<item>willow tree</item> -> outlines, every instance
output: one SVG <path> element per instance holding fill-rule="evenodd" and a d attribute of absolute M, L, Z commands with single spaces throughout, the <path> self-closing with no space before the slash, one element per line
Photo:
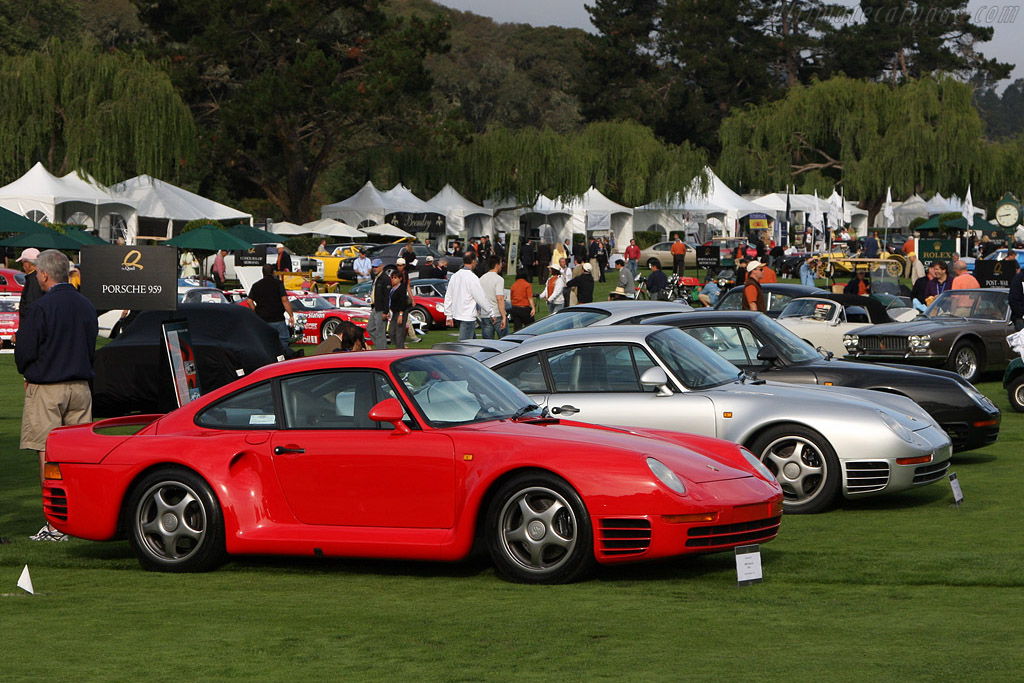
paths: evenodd
<path fill-rule="evenodd" d="M 999 180 L 999 170 L 993 162 L 993 149 L 982 140 L 983 125 L 971 102 L 971 86 L 950 78 L 925 78 L 896 87 L 841 77 L 789 89 L 785 99 L 733 113 L 722 125 L 720 136 L 723 149 L 718 170 L 725 181 L 772 190 L 791 185 L 807 190 L 841 185 L 848 196 L 860 198 L 865 208 L 878 209 L 889 186 L 898 197 L 924 190 L 963 194 L 970 183 L 978 187 L 993 187 Z"/>
<path fill-rule="evenodd" d="M 532 203 L 540 194 L 568 199 L 580 196 L 593 184 L 612 199 L 633 206 L 668 196 L 687 188 L 706 163 L 704 152 L 687 144 L 672 145 L 659 140 L 650 129 L 635 122 L 604 122 L 590 124 L 578 132 L 561 134 L 548 129 L 524 128 L 514 130 L 502 127 L 470 137 L 461 145 L 411 149 L 391 156 L 386 165 L 391 174 L 424 194 L 435 192 L 447 182 L 477 200 L 493 197 L 514 197 L 526 204 Z M 389 181 L 379 170 L 376 179 Z"/>
<path fill-rule="evenodd" d="M 196 135 L 192 117 L 164 71 L 139 56 L 116 52 L 96 52 L 84 45 L 51 41 L 41 51 L 0 58 L 0 146 L 0 176 L 9 182 L 40 160 L 52 171 L 62 175 L 71 170 L 85 170 L 106 184 L 142 173 L 168 178 L 193 155 Z"/>

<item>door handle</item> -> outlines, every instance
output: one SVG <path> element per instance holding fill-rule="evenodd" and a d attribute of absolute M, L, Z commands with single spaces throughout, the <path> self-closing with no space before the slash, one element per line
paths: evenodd
<path fill-rule="evenodd" d="M 302 454 L 306 451 L 303 448 L 293 447 L 276 446 L 273 451 L 275 455 L 292 454 Z"/>
<path fill-rule="evenodd" d="M 559 407 L 558 406 L 550 408 L 550 412 L 555 415 L 564 414 L 568 416 L 571 416 L 581 411 L 580 410 L 570 405 L 564 405 Z"/>

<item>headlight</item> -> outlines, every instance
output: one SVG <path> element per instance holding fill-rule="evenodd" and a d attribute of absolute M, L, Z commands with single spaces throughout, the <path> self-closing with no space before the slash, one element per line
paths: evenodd
<path fill-rule="evenodd" d="M 854 335 L 846 334 L 843 338 L 843 342 L 845 347 L 849 349 L 859 347 L 859 335 Z"/>
<path fill-rule="evenodd" d="M 647 457 L 646 463 L 653 474 L 664 484 L 670 489 L 681 495 L 686 495 L 686 488 L 682 482 L 675 473 L 660 461 L 651 457 Z"/>
<path fill-rule="evenodd" d="M 909 443 L 914 443 L 912 432 L 902 425 L 889 414 L 881 411 L 878 411 L 883 421 L 890 430 L 902 439 Z"/>
<path fill-rule="evenodd" d="M 355 324 L 361 324 L 366 325 L 370 319 L 367 317 L 353 317 L 349 320 Z"/>
<path fill-rule="evenodd" d="M 987 411 L 994 411 L 998 410 L 994 403 L 986 396 L 971 385 L 958 384 L 961 388 L 974 402 Z"/>
<path fill-rule="evenodd" d="M 775 481 L 775 478 L 770 469 L 751 452 L 745 448 L 741 447 L 740 452 L 748 462 L 755 470 L 769 481 Z"/>
<path fill-rule="evenodd" d="M 443 314 L 445 313 L 445 309 L 443 304 L 437 304 L 435 308 L 438 313 Z"/>
<path fill-rule="evenodd" d="M 929 334 L 923 335 L 912 335 L 908 337 L 908 344 L 910 349 L 923 352 L 929 349 L 931 339 Z"/>

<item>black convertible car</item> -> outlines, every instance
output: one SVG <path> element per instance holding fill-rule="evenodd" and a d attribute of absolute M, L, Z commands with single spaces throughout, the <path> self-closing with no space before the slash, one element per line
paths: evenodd
<path fill-rule="evenodd" d="M 759 313 L 744 311 L 709 311 L 664 315 L 644 320 L 643 324 L 672 325 L 691 335 L 747 373 L 754 373 L 763 378 L 783 382 L 841 386 L 875 390 L 907 396 L 916 402 L 932 416 L 949 435 L 956 452 L 976 449 L 995 442 L 999 434 L 1001 412 L 988 398 L 955 373 L 936 369 L 863 363 L 825 358 L 812 347 L 773 319 Z"/>

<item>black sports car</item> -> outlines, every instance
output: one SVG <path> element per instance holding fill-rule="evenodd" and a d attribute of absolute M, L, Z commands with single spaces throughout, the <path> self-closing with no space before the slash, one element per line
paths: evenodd
<path fill-rule="evenodd" d="M 903 395 L 912 399 L 931 415 L 950 436 L 955 452 L 976 449 L 995 442 L 999 434 L 1001 412 L 987 397 L 955 373 L 937 369 L 863 363 L 825 358 L 811 346 L 777 322 L 759 313 L 744 311 L 709 311 L 664 315 L 644 320 L 643 324 L 671 325 L 680 328 L 746 372 L 755 373 L 760 377 L 783 382 L 853 387 Z"/>

